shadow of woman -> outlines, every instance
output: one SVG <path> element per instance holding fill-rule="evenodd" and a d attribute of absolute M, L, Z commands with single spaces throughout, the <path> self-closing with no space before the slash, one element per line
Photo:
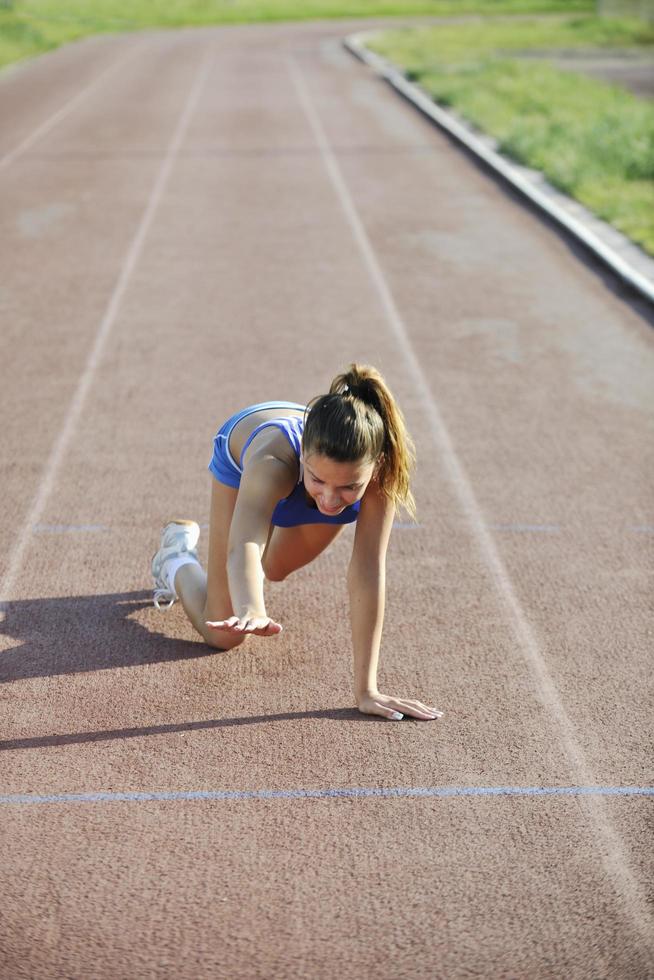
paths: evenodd
<path fill-rule="evenodd" d="M 21 600 L 5 603 L 0 612 L 0 637 L 15 641 L 15 645 L 7 647 L 0 653 L 0 682 L 166 662 L 209 656 L 238 654 L 238 649 L 224 654 L 205 645 L 202 640 L 194 641 L 169 637 L 158 631 L 151 631 L 136 618 L 138 614 L 147 618 L 147 610 L 153 611 L 150 591 L 128 593 Z M 344 722 L 380 722 L 379 717 L 362 715 L 354 707 L 285 712 L 254 716 L 221 718 L 109 730 L 99 730 L 0 740 L 0 750 L 35 749 L 47 747 L 203 730 L 316 719 Z M 181 622 L 171 618 L 170 623 Z"/>
<path fill-rule="evenodd" d="M 135 614 L 152 607 L 150 592 L 140 591 L 128 593 L 19 600 L 5 603 L 1 614 L 0 637 L 16 641 L 14 646 L 7 647 L 5 639 L 0 657 L 0 684 L 21 679 L 69 674 L 215 655 L 217 651 L 210 648 L 199 638 L 197 642 L 164 636 L 163 632 L 152 632 L 135 618 Z"/>

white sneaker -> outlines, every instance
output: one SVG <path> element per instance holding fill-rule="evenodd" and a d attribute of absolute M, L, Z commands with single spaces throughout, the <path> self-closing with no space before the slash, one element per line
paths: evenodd
<path fill-rule="evenodd" d="M 159 609 L 169 609 L 174 603 L 177 596 L 166 574 L 166 564 L 170 559 L 179 557 L 187 552 L 196 562 L 197 558 L 196 548 L 200 533 L 200 527 L 196 522 L 188 520 L 175 520 L 166 525 L 162 533 L 160 548 L 154 556 L 151 565 L 154 586 L 153 603 Z"/>

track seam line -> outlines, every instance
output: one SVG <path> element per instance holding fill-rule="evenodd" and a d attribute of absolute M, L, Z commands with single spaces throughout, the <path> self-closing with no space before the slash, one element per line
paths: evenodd
<path fill-rule="evenodd" d="M 486 525 L 482 509 L 456 452 L 440 411 L 418 359 L 383 272 L 355 206 L 304 79 L 295 59 L 289 54 L 285 61 L 299 101 L 304 111 L 327 173 L 379 298 L 388 323 L 402 353 L 417 390 L 428 412 L 435 443 L 486 564 L 490 571 L 521 651 L 536 680 L 536 692 L 545 708 L 553 715 L 561 730 L 561 743 L 579 783 L 593 783 L 592 774 L 543 657 L 531 626 L 521 605 L 508 572 Z M 633 918 L 649 949 L 652 944 L 652 921 L 645 893 L 629 866 L 623 843 L 604 810 L 601 800 L 590 800 L 589 813 L 607 848 L 599 847 L 602 862 L 611 880 L 623 883 L 623 888 L 638 902 Z"/>
<path fill-rule="evenodd" d="M 59 122 L 63 119 L 103 81 L 110 75 L 124 65 L 143 46 L 143 42 L 135 44 L 121 57 L 102 72 L 84 88 L 74 96 L 50 117 L 44 121 L 28 136 L 12 150 L 0 157 L 0 170 L 8 166 L 13 162 Z"/>
<path fill-rule="evenodd" d="M 481 786 L 401 787 L 337 787 L 317 789 L 243 790 L 98 791 L 92 792 L 37 794 L 12 794 L 0 795 L 0 805 L 33 805 L 81 803 L 212 801 L 225 801 L 319 799 L 421 798 L 425 799 L 524 797 L 562 796 L 566 797 L 589 796 L 654 797 L 654 787 L 624 786 L 563 786 L 559 787 Z"/>
<path fill-rule="evenodd" d="M 130 279 L 140 257 L 143 245 L 173 166 L 191 116 L 207 77 L 211 62 L 207 53 L 195 75 L 193 84 L 158 172 L 144 212 L 122 264 L 120 272 L 97 332 L 95 341 L 79 380 L 59 434 L 45 465 L 45 474 L 30 508 L 17 541 L 10 553 L 8 568 L 0 589 L 0 611 L 9 600 L 34 526 L 39 523 L 59 470 L 63 458 L 72 437 L 84 403 L 93 382 L 111 330 L 116 318 Z"/>

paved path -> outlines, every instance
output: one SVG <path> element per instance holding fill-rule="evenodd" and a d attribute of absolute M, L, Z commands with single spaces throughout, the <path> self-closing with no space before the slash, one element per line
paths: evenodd
<path fill-rule="evenodd" d="M 618 50 L 608 49 L 548 51 L 521 52 L 520 56 L 524 58 L 550 61 L 562 70 L 585 74 L 598 79 L 621 86 L 639 97 L 649 99 L 654 98 L 654 53 L 650 48 Z"/>
<path fill-rule="evenodd" d="M 580 793 L 579 788 L 651 787 L 651 636 L 647 586 L 654 518 L 648 481 L 654 340 L 643 306 L 629 304 L 614 283 L 490 179 L 342 49 L 340 36 L 367 25 L 332 23 L 99 38 L 65 48 L 1 79 L 0 93 L 3 504 L 0 529 L 2 563 L 0 859 L 2 971 L 13 978 L 413 977 L 644 978 L 652 973 L 651 795 Z M 383 723 L 352 711 L 344 574 L 351 538 L 269 593 L 271 611 L 287 625 L 283 636 L 223 655 L 206 653 L 177 609 L 164 618 L 148 605 L 148 563 L 162 521 L 179 513 L 207 521 L 210 437 L 228 413 L 256 399 L 310 399 L 351 358 L 374 362 L 386 373 L 402 403 L 419 450 L 417 527 L 397 526 L 391 545 L 382 679 L 387 690 L 432 700 L 447 712 L 439 724 Z"/>

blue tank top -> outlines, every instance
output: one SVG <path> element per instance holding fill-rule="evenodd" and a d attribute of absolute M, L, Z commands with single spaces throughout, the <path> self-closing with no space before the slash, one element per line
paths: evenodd
<path fill-rule="evenodd" d="M 272 516 L 271 524 L 281 527 L 290 527 L 306 524 L 346 524 L 356 521 L 360 507 L 360 501 L 348 506 L 339 514 L 332 516 L 322 514 L 306 492 L 303 480 L 303 469 L 300 457 L 304 418 L 290 417 L 265 421 L 255 428 L 244 444 L 239 462 L 242 469 L 245 452 L 256 435 L 266 427 L 273 426 L 283 432 L 297 456 L 300 470 L 298 482 L 290 495 L 278 502 Z"/>

